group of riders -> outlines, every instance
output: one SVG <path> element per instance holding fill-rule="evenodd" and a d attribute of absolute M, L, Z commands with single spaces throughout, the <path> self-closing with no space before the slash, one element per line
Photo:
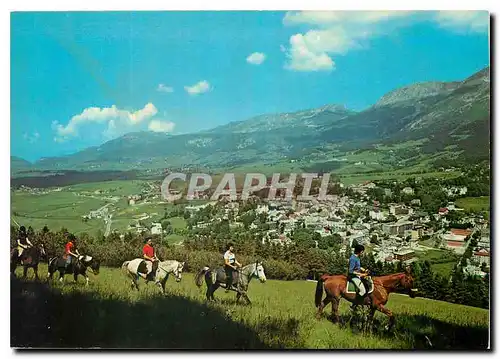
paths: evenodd
<path fill-rule="evenodd" d="M 76 246 L 76 237 L 72 234 L 67 234 L 67 241 L 64 247 L 64 253 L 62 257 L 65 262 L 66 268 L 68 267 L 82 257 L 78 250 Z M 29 239 L 25 226 L 20 226 L 18 234 L 16 252 L 17 258 L 12 258 L 22 263 L 26 258 L 26 251 L 30 248 L 34 246 Z"/>
<path fill-rule="evenodd" d="M 367 269 L 361 267 L 360 257 L 363 253 L 365 249 L 363 245 L 355 245 L 354 251 L 349 260 L 347 277 L 354 285 L 358 294 L 358 300 L 362 302 L 366 296 L 370 299 L 369 289 L 374 285 Z M 151 236 L 145 238 L 145 243 L 143 247 L 143 259 L 146 261 L 147 273 L 137 273 L 146 280 L 153 281 L 159 264 L 159 260 L 152 242 Z M 234 252 L 233 244 L 229 243 L 226 247 L 226 251 L 223 256 L 226 279 L 225 287 L 227 292 L 235 288 L 233 287 L 234 273 L 243 266 L 236 259 Z M 67 267 L 82 257 L 77 248 L 77 238 L 72 234 L 68 234 L 67 241 L 65 245 L 63 257 Z M 17 242 L 17 253 L 19 262 L 24 259 L 23 254 L 26 249 L 33 246 L 28 237 L 25 226 L 20 226 Z"/>

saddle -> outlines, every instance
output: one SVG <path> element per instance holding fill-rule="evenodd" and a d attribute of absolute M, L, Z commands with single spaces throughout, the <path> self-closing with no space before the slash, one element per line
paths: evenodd
<path fill-rule="evenodd" d="M 217 279 L 217 275 L 219 274 L 219 282 L 225 283 L 227 279 L 226 274 L 224 268 L 220 268 L 211 272 L 211 275 L 212 283 L 216 283 Z M 239 283 L 239 279 L 240 275 L 239 271 L 233 271 L 233 278 L 232 285 L 235 286 Z"/>
<path fill-rule="evenodd" d="M 356 286 L 352 280 L 353 279 L 349 276 L 348 275 L 346 292 L 349 293 L 357 293 Z M 364 287 L 365 287 L 366 291 L 367 295 L 368 294 L 372 293 L 374 289 L 374 285 L 370 285 L 372 284 L 367 280 L 365 278 L 361 278 L 361 282 Z"/>

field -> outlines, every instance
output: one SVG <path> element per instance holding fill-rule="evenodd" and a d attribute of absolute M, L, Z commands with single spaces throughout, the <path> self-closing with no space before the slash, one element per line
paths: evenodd
<path fill-rule="evenodd" d="M 35 195 L 19 192 L 11 194 L 11 211 L 13 219 L 27 226 L 31 226 L 35 229 L 41 229 L 45 225 L 58 231 L 62 227 L 67 228 L 77 234 L 83 232 L 94 232 L 100 229 L 104 230 L 104 222 L 101 220 L 83 222 L 81 216 L 88 213 L 89 211 L 97 209 L 105 205 L 106 201 L 98 199 L 85 197 L 80 197 L 68 191 L 63 191 L 59 192 L 52 192 L 47 194 Z"/>
<path fill-rule="evenodd" d="M 464 208 L 466 210 L 475 212 L 484 211 L 488 211 L 489 213 L 490 207 L 490 198 L 487 196 L 483 196 L 481 197 L 467 197 L 461 198 L 456 200 L 456 206 L 460 208 Z"/>
<path fill-rule="evenodd" d="M 421 262 L 426 260 L 430 262 L 432 270 L 436 273 L 446 276 L 450 275 L 453 269 L 459 260 L 459 256 L 455 255 L 448 251 L 435 249 L 437 250 L 430 250 L 423 252 L 417 252 L 417 256 Z"/>
<path fill-rule="evenodd" d="M 184 273 L 182 281 L 177 284 L 171 277 L 167 283 L 167 294 L 163 297 L 152 284 L 146 285 L 141 281 L 139 292 L 131 290 L 129 282 L 120 269 L 102 268 L 98 277 L 90 274 L 91 284 L 85 288 L 83 277 L 76 286 L 68 276 L 64 287 L 55 281 L 50 288 L 43 284 L 12 280 L 11 313 L 16 313 L 11 322 L 11 346 L 134 348 L 217 349 L 362 349 L 485 349 L 488 345 L 488 329 L 489 315 L 487 310 L 418 298 L 412 299 L 405 295 L 391 294 L 387 307 L 396 315 L 395 331 L 387 332 L 382 329 L 387 320 L 381 313 L 376 314 L 376 325 L 373 333 L 362 333 L 349 326 L 339 326 L 326 318 L 315 320 L 314 294 L 316 283 L 304 281 L 278 281 L 270 280 L 263 284 L 257 281 L 251 281 L 248 294 L 253 303 L 249 306 L 235 304 L 235 295 L 219 290 L 214 294 L 219 301 L 206 305 L 203 290 L 195 287 L 192 274 Z M 349 317 L 348 304 L 342 300 L 341 314 L 344 321 Z M 332 311 L 330 305 L 325 312 Z M 46 273 L 45 266 L 40 273 Z"/>
<path fill-rule="evenodd" d="M 426 178 L 430 177 L 435 178 L 439 177 L 442 178 L 452 178 L 457 176 L 459 174 L 456 172 L 423 172 L 425 173 L 413 172 L 413 173 L 407 170 L 402 170 L 400 171 L 384 172 L 380 173 L 352 174 L 344 174 L 339 176 L 342 183 L 347 185 L 358 184 L 362 183 L 366 181 L 383 180 L 393 179 L 396 180 L 404 180 L 410 177 L 419 177 Z"/>
<path fill-rule="evenodd" d="M 107 204 L 111 204 L 110 208 L 113 216 L 111 230 L 115 229 L 122 233 L 126 231 L 129 225 L 143 214 L 152 215 L 151 220 L 160 220 L 163 216 L 168 204 L 139 203 L 133 206 L 129 206 L 126 199 L 128 195 L 140 193 L 146 181 L 138 180 L 124 180 L 122 181 L 113 181 L 77 184 L 65 187 L 58 191 L 54 191 L 43 194 L 35 194 L 19 191 L 11 192 L 11 214 L 13 219 L 26 226 L 31 226 L 38 231 L 46 225 L 54 231 L 64 227 L 76 234 L 87 232 L 92 235 L 96 235 L 98 231 L 105 232 L 105 224 L 103 218 L 96 218 L 83 222 L 82 216 Z M 94 193 L 100 190 L 104 193 Z"/>

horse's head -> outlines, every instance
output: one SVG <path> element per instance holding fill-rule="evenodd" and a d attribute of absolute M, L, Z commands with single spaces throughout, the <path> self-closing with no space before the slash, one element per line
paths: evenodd
<path fill-rule="evenodd" d="M 98 260 L 94 259 L 91 263 L 90 267 L 95 276 L 99 274 L 100 265 L 100 262 Z"/>
<path fill-rule="evenodd" d="M 413 288 L 414 283 L 414 279 L 411 272 L 411 266 L 407 266 L 403 277 L 401 280 L 401 284 L 405 289 L 409 290 L 409 295 L 411 298 L 415 298 L 417 290 L 418 289 Z"/>
<path fill-rule="evenodd" d="M 258 260 L 255 264 L 255 267 L 254 274 L 261 282 L 262 283 L 266 282 L 267 279 L 265 273 L 264 268 L 261 262 L 259 261 Z"/>
<path fill-rule="evenodd" d="M 100 264 L 98 260 L 88 255 L 83 255 L 85 256 L 81 256 L 80 259 L 81 262 L 86 268 L 90 268 L 92 272 L 94 275 L 98 275 L 99 273 Z"/>
<path fill-rule="evenodd" d="M 176 282 L 180 282 L 182 278 L 182 273 L 185 263 L 186 262 L 178 262 L 178 263 L 173 273 L 174 273 L 175 278 Z"/>
<path fill-rule="evenodd" d="M 46 255 L 46 252 L 45 247 L 43 243 L 42 242 L 39 246 L 40 255 L 43 257 L 47 256 Z"/>

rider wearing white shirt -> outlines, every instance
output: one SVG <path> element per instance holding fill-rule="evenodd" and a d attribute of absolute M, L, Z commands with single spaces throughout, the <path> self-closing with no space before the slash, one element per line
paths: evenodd
<path fill-rule="evenodd" d="M 236 262 L 235 256 L 233 252 L 233 246 L 230 242 L 227 246 L 227 250 L 224 255 L 224 266 L 226 277 L 226 292 L 228 292 L 231 288 L 233 280 L 233 273 L 237 270 L 237 266 L 241 268 L 241 264 L 237 261 Z"/>

